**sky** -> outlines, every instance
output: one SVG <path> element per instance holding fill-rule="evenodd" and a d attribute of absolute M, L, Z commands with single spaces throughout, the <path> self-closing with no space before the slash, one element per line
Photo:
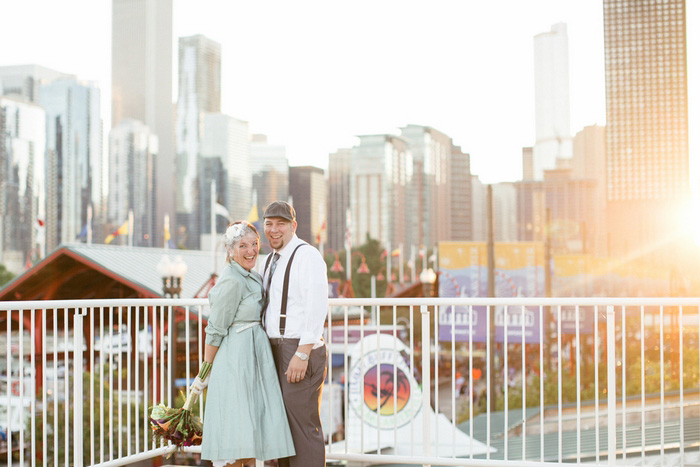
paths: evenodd
<path fill-rule="evenodd" d="M 173 0 L 173 100 L 177 89 L 177 38 L 201 33 L 222 45 L 222 112 L 249 122 L 251 132 L 267 134 L 269 143 L 285 145 L 290 165 L 311 165 L 327 169 L 328 153 L 356 144 L 357 134 L 398 133 L 398 128 L 408 124 L 428 125 L 450 136 L 471 158 L 472 172 L 488 183 L 521 179 L 521 148 L 535 143 L 533 37 L 560 22 L 568 24 L 572 135 L 589 125 L 605 125 L 604 52 L 602 0 L 349 0 L 258 0 L 254 1 L 210 0 Z M 0 65 L 38 64 L 98 83 L 102 90 L 102 109 L 106 136 L 110 126 L 111 48 L 111 0 L 0 0 Z M 700 0 L 687 0 L 687 12 L 690 118 L 691 184 L 700 180 L 700 141 L 699 88 L 700 75 Z"/>

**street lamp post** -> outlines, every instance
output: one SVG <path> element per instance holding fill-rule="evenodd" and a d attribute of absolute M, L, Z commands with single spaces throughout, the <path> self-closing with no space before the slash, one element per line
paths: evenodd
<path fill-rule="evenodd" d="M 436 272 L 431 268 L 424 268 L 419 275 L 420 282 L 422 283 L 423 289 L 423 297 L 430 297 L 434 296 L 434 286 L 437 276 Z"/>
<path fill-rule="evenodd" d="M 182 259 L 180 255 L 176 256 L 174 261 L 170 261 L 169 257 L 164 254 L 157 266 L 157 271 L 163 282 L 163 293 L 164 297 L 177 298 L 181 298 L 182 284 L 182 279 L 187 271 L 188 268 L 186 263 Z"/>
<path fill-rule="evenodd" d="M 327 250 L 328 252 L 332 252 L 334 255 L 334 261 L 330 268 L 330 271 L 339 273 L 343 272 L 344 268 L 340 262 L 337 251 L 332 250 Z"/>
<path fill-rule="evenodd" d="M 163 255 L 156 267 L 157 272 L 163 280 L 163 295 L 167 298 L 180 298 L 182 290 L 182 280 L 188 269 L 187 265 L 178 254 L 172 262 L 167 255 Z M 174 377 L 177 377 L 176 358 L 177 333 L 173 315 L 173 309 L 171 306 L 168 318 L 168 363 Z M 170 389 L 170 404 L 174 404 L 175 394 L 175 389 L 174 385 Z"/>

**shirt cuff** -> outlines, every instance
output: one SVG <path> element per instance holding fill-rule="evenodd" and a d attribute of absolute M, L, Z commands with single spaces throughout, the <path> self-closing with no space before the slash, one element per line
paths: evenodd
<path fill-rule="evenodd" d="M 303 333 L 301 337 L 300 338 L 298 346 L 299 345 L 315 344 L 318 342 L 318 338 L 314 335 L 311 333 Z"/>
<path fill-rule="evenodd" d="M 223 336 L 207 334 L 206 336 L 205 343 L 207 345 L 216 346 L 214 347 L 219 347 L 223 339 Z"/>

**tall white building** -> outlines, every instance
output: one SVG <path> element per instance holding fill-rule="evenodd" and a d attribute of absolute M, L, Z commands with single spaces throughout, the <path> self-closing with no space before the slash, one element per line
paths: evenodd
<path fill-rule="evenodd" d="M 100 115 L 100 89 L 93 83 L 85 83 L 70 79 L 60 79 L 41 86 L 39 90 L 39 103 L 46 111 L 46 168 L 47 192 L 46 246 L 48 253 L 62 243 L 73 242 L 82 238 L 88 221 L 88 206 L 92 206 L 92 227 L 103 224 L 105 219 L 106 194 L 103 170 L 104 166 L 102 143 L 102 123 Z"/>
<path fill-rule="evenodd" d="M 162 245 L 164 215 L 168 213 L 172 219 L 174 213 L 175 181 L 174 126 L 172 95 L 172 73 L 173 9 L 172 0 L 112 0 L 112 127 L 118 125 L 122 119 L 129 118 L 144 122 L 159 138 L 159 150 L 155 166 L 156 180 L 156 244 Z"/>
<path fill-rule="evenodd" d="M 471 220 L 472 226 L 472 241 L 487 241 L 487 221 L 486 200 L 487 198 L 486 187 L 479 179 L 477 175 L 471 175 L 471 188 L 472 210 Z"/>
<path fill-rule="evenodd" d="M 583 251 L 601 255 L 607 254 L 607 227 L 606 204 L 607 196 L 606 147 L 605 126 L 592 125 L 585 127 L 574 136 L 574 149 L 572 161 L 573 178 L 593 181 L 593 195 L 592 212 L 587 213 L 585 235 L 582 240 Z"/>
<path fill-rule="evenodd" d="M 221 45 L 201 35 L 179 38 L 179 79 L 176 124 L 176 188 L 175 192 L 176 208 L 176 228 L 182 226 L 197 234 L 189 237 L 192 241 L 186 246 L 193 249 L 199 246 L 196 241 L 199 237 L 200 226 L 198 208 L 198 186 L 201 130 L 204 113 L 220 111 L 221 91 Z"/>
<path fill-rule="evenodd" d="M 401 137 L 408 142 L 412 154 L 413 166 L 412 180 L 413 186 L 408 207 L 411 214 L 412 227 L 409 231 L 409 245 L 430 247 L 438 242 L 451 239 L 450 205 L 449 164 L 453 146 L 451 138 L 437 130 L 426 126 L 414 125 L 409 125 L 401 129 Z"/>
<path fill-rule="evenodd" d="M 513 183 L 505 182 L 492 185 L 494 226 L 494 241 L 509 242 L 513 242 L 518 240 L 517 220 L 517 205 L 516 188 Z"/>
<path fill-rule="evenodd" d="M 45 180 L 44 163 L 46 139 L 46 119 L 44 109 L 21 98 L 0 96 L 0 187 L 0 263 L 16 274 L 20 273 L 26 261 L 39 259 L 44 256 L 44 232 L 42 224 L 46 219 Z"/>
<path fill-rule="evenodd" d="M 155 227 L 154 190 L 154 166 L 158 150 L 158 139 L 144 123 L 131 119 L 124 119 L 111 130 L 109 140 L 109 175 L 108 222 L 121 226 L 128 218 L 129 212 L 133 212 L 133 245 L 138 246 L 162 246 L 154 242 L 153 233 Z"/>
<path fill-rule="evenodd" d="M 573 144 L 570 129 L 570 112 L 568 40 L 566 23 L 559 23 L 552 26 L 551 31 L 535 35 L 534 41 L 535 107 L 535 130 L 536 140 L 533 149 L 533 180 L 544 180 L 544 170 L 557 168 L 557 159 L 571 159 L 573 150 Z"/>
<path fill-rule="evenodd" d="M 269 144 L 265 135 L 257 134 L 251 136 L 250 153 L 250 168 L 253 179 L 253 189 L 257 195 L 257 206 L 260 217 L 265 207 L 272 201 L 288 199 L 290 193 L 289 178 L 289 165 L 285 146 Z"/>
<path fill-rule="evenodd" d="M 405 139 L 397 136 L 381 134 L 359 136 L 360 143 L 351 149 L 350 186 L 350 206 L 352 222 L 352 244 L 357 245 L 365 243 L 367 236 L 380 241 L 382 245 L 390 245 L 394 248 L 400 244 L 409 245 L 408 236 L 411 227 L 409 221 L 414 213 L 408 208 L 409 194 L 413 164 L 411 152 Z"/>
<path fill-rule="evenodd" d="M 202 156 L 208 158 L 219 157 L 225 172 L 226 188 L 224 204 L 228 210 L 231 218 L 235 220 L 246 219 L 250 210 L 252 201 L 252 176 L 250 166 L 250 135 L 248 122 L 220 113 L 209 113 L 204 116 L 203 132 L 201 150 Z"/>
<path fill-rule="evenodd" d="M 340 148 L 334 153 L 329 154 L 328 163 L 328 184 L 327 229 L 327 247 L 333 250 L 343 250 L 345 241 L 346 222 L 347 218 L 346 213 L 350 206 L 350 187 L 352 160 L 352 150 L 348 148 Z"/>

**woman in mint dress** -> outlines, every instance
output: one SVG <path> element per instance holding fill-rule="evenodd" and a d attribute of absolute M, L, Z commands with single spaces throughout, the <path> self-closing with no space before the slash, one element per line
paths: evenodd
<path fill-rule="evenodd" d="M 202 458 L 213 462 L 214 467 L 254 465 L 254 459 L 265 460 L 293 456 L 295 452 L 269 342 L 260 322 L 263 299 L 262 279 L 254 269 L 258 253 L 259 235 L 255 227 L 245 221 L 230 226 L 224 235 L 224 242 L 227 249 L 227 264 L 209 293 L 210 313 L 206 329 L 205 362 L 213 363 L 207 381 L 196 380 L 192 387 L 199 390 L 208 385 L 203 424 Z"/>

